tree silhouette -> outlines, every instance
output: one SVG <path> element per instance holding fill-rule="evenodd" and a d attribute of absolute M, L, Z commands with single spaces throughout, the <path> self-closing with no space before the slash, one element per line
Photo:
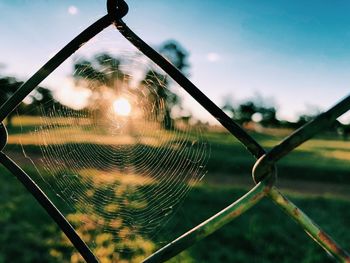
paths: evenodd
<path fill-rule="evenodd" d="M 108 95 L 114 94 L 116 96 L 126 89 L 136 95 L 141 92 L 141 89 L 130 89 L 130 85 L 131 76 L 125 73 L 121 69 L 121 59 L 106 53 L 102 53 L 95 56 L 90 60 L 84 59 L 78 60 L 74 65 L 74 71 L 73 75 L 77 85 L 82 85 L 92 91 L 90 98 L 89 107 L 95 111 L 96 119 L 102 119 L 104 113 L 107 100 L 112 97 Z M 173 120 L 171 116 L 171 113 L 174 106 L 179 106 L 181 101 L 178 95 L 172 91 L 170 86 L 171 82 L 167 75 L 155 68 L 152 68 L 144 73 L 144 77 L 139 84 L 146 88 L 147 103 L 152 106 L 153 113 L 165 129 L 169 130 L 174 128 Z M 159 47 L 159 52 L 169 60 L 175 67 L 184 72 L 189 66 L 187 62 L 188 53 L 182 48 L 180 44 L 172 40 L 166 42 Z"/>
<path fill-rule="evenodd" d="M 236 112 L 237 112 L 234 116 L 238 121 L 239 123 L 244 124 L 249 122 L 252 120 L 252 116 L 257 112 L 257 107 L 254 102 L 250 101 L 243 103 L 240 105 L 239 106 Z"/>
<path fill-rule="evenodd" d="M 179 43 L 174 40 L 169 40 L 164 43 L 161 46 L 159 50 L 161 54 L 167 58 L 173 65 L 181 71 L 184 72 L 188 67 L 189 69 L 189 65 L 187 61 L 188 53 Z"/>
<path fill-rule="evenodd" d="M 258 122 L 262 125 L 266 127 L 276 127 L 280 125 L 280 123 L 276 116 L 277 112 L 276 108 L 274 106 L 268 105 L 263 100 L 259 95 L 256 99 L 246 101 L 242 103 L 236 108 L 232 105 L 231 101 L 226 101 L 222 109 L 229 114 L 232 119 L 239 123 L 243 125 L 253 121 L 253 115 L 258 113 L 261 117 Z"/>
<path fill-rule="evenodd" d="M 276 116 L 276 114 L 277 112 L 275 107 L 261 107 L 256 111 L 259 112 L 261 114 L 262 118 L 260 122 L 263 126 L 268 127 L 275 127 L 279 125 L 280 123 Z"/>
<path fill-rule="evenodd" d="M 1 77 L 0 79 L 0 83 L 1 91 L 0 89 L 1 94 L 0 99 L 0 105 L 3 105 L 15 92 L 20 86 L 23 83 L 18 82 L 15 78 L 11 77 Z M 15 112 L 11 112 L 7 117 L 7 124 L 10 128 L 12 125 L 12 120 Z"/>
<path fill-rule="evenodd" d="M 170 130 L 174 128 L 173 120 L 171 116 L 172 108 L 176 105 L 180 106 L 181 101 L 178 95 L 171 90 L 170 86 L 170 82 L 168 76 L 154 69 L 147 71 L 145 77 L 141 84 L 146 86 L 154 92 L 149 93 L 149 98 L 150 102 L 154 104 L 154 111 L 158 118 L 161 122 L 164 129 Z M 177 68 L 184 73 L 189 66 L 188 61 L 187 63 L 188 52 L 183 49 L 180 44 L 173 40 L 169 40 L 161 45 L 159 49 L 160 53 L 170 61 Z"/>
<path fill-rule="evenodd" d="M 13 110 L 6 118 L 8 127 L 11 127 L 13 123 L 13 118 L 17 113 L 22 114 L 33 115 L 37 115 L 41 114 L 40 107 L 44 107 L 46 109 L 51 108 L 56 105 L 61 105 L 58 101 L 54 99 L 51 90 L 38 86 L 28 97 L 28 104 L 21 102 L 14 112 Z M 18 81 L 16 78 L 12 77 L 5 76 L 0 78 L 0 105 L 4 104 L 15 92 L 23 83 L 22 81 Z"/>
<path fill-rule="evenodd" d="M 147 87 L 147 89 L 151 89 L 152 91 L 148 93 L 148 103 L 152 104 L 152 109 L 153 107 L 154 114 L 157 118 L 162 124 L 163 128 L 168 130 L 173 129 L 173 121 L 171 117 L 171 111 L 172 107 L 180 103 L 179 97 L 168 88 L 167 89 L 168 84 L 168 80 L 165 75 L 163 75 L 154 71 L 148 71 L 144 79 L 141 84 Z"/>
<path fill-rule="evenodd" d="M 73 76 L 77 85 L 80 85 L 91 90 L 92 93 L 89 99 L 88 107 L 92 110 L 94 122 L 99 122 L 104 120 L 103 116 L 106 114 L 106 108 L 111 103 L 111 99 L 121 93 L 123 89 L 127 89 L 129 86 L 129 76 L 120 69 L 121 60 L 107 53 L 101 53 L 94 56 L 91 60 L 83 59 L 78 60 L 74 65 L 74 71 Z"/>

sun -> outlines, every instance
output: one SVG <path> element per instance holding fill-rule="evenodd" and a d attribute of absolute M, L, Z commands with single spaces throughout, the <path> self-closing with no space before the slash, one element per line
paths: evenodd
<path fill-rule="evenodd" d="M 131 112 L 131 105 L 129 101 L 125 98 L 119 98 L 115 100 L 114 99 L 113 105 L 113 109 L 116 114 L 120 116 L 129 116 Z"/>

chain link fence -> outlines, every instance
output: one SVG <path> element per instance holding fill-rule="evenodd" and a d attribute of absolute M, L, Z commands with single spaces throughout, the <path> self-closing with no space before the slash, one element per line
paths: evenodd
<path fill-rule="evenodd" d="M 264 198 L 268 198 L 281 209 L 307 232 L 310 237 L 336 259 L 342 262 L 350 262 L 350 254 L 344 250 L 326 233 L 309 218 L 303 211 L 284 196 L 275 185 L 277 174 L 276 163 L 300 145 L 331 125 L 340 116 L 350 109 L 350 97 L 349 95 L 327 111 L 321 114 L 286 138 L 268 152 L 238 125 L 232 120 L 215 104 L 207 97 L 178 70 L 163 57 L 148 45 L 139 37 L 121 20 L 128 12 L 128 5 L 123 0 L 107 0 L 107 6 L 108 14 L 103 17 L 87 28 L 69 43 L 53 57 L 26 82 L 0 107 L 0 121 L 2 122 L 31 91 L 62 63 L 84 44 L 108 26 L 114 24 L 118 31 L 137 48 L 168 74 L 200 104 L 224 126 L 231 134 L 239 140 L 256 159 L 252 172 L 253 179 L 256 184 L 249 192 L 218 213 L 168 244 L 143 261 L 146 262 L 163 262 L 173 257 L 189 247 L 222 227 L 248 210 Z M 95 256 L 66 219 L 34 181 L 12 160 L 1 151 L 0 161 L 8 170 L 12 172 L 45 209 L 71 241 L 87 262 L 98 262 Z M 5 126 L 0 124 L 0 150 L 2 151 L 7 141 L 7 132 Z"/>

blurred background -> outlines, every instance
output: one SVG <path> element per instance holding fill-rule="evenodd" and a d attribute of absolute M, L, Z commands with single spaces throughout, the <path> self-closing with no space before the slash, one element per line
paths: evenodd
<path fill-rule="evenodd" d="M 4 151 L 20 164 L 60 209 L 102 262 L 139 262 L 154 251 L 230 204 L 254 186 L 250 173 L 255 160 L 244 147 L 164 72 L 137 50 L 111 26 L 87 43 L 43 81 L 5 120 L 10 139 Z M 137 1 L 129 0 L 129 11 L 124 20 L 131 28 L 179 69 L 229 116 L 268 150 L 284 138 L 348 94 L 350 58 L 350 4 L 345 1 L 332 2 L 272 1 Z M 278 187 L 346 249 L 350 250 L 350 179 L 349 171 L 350 149 L 350 115 L 345 113 L 328 129 L 304 144 L 278 163 Z M 0 1 L 0 51 L 0 104 L 4 103 L 28 78 L 69 41 L 89 25 L 106 13 L 105 1 Z M 268 200 L 263 200 L 257 206 L 209 237 L 174 258 L 171 262 L 332 262 L 331 258 L 288 217 Z M 0 190 L 0 262 L 83 262 L 81 257 L 45 212 L 10 173 L 1 167 Z"/>

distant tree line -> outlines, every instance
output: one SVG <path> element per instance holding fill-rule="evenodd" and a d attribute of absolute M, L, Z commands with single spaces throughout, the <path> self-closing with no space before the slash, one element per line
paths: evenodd
<path fill-rule="evenodd" d="M 296 122 L 292 122 L 285 120 L 281 120 L 277 118 L 277 111 L 276 106 L 270 105 L 259 96 L 255 99 L 247 100 L 235 106 L 233 104 L 231 101 L 226 101 L 222 107 L 222 111 L 223 110 L 235 121 L 240 124 L 244 126 L 253 123 L 260 125 L 263 127 L 276 128 L 288 128 L 295 129 L 299 128 L 307 123 L 316 117 L 320 112 L 316 110 L 310 110 L 310 114 L 301 114 Z M 329 131 L 336 132 L 341 135 L 342 135 L 344 139 L 347 139 L 350 134 L 350 124 L 342 124 L 337 119 L 329 129 Z"/>
<path fill-rule="evenodd" d="M 226 102 L 226 104 L 221 108 L 230 115 L 233 120 L 242 125 L 244 125 L 253 121 L 260 123 L 264 126 L 271 127 L 275 127 L 280 125 L 280 123 L 276 116 L 277 112 L 275 106 L 266 106 L 261 103 L 256 102 L 248 100 L 242 103 L 235 107 L 230 102 Z"/>
<path fill-rule="evenodd" d="M 51 108 L 60 104 L 54 97 L 51 90 L 44 87 L 38 86 L 34 91 L 29 94 L 25 101 L 26 102 L 21 102 L 15 110 L 9 114 L 6 120 L 8 126 L 12 126 L 12 120 L 16 113 L 20 114 L 33 115 L 40 115 L 41 113 L 40 107 Z M 19 80 L 14 77 L 4 76 L 0 76 L 0 106 L 4 104 L 15 92 L 24 82 Z"/>
<path fill-rule="evenodd" d="M 139 96 L 144 105 L 143 106 L 151 111 L 157 121 L 162 124 L 163 128 L 169 130 L 174 128 L 174 118 L 172 112 L 175 107 L 181 108 L 181 98 L 171 89 L 171 81 L 168 75 L 156 67 L 148 67 L 139 83 L 137 88 L 131 89 L 130 84 L 132 77 L 124 70 L 125 62 L 122 58 L 106 53 L 100 53 L 89 59 L 84 58 L 80 59 L 74 63 L 72 75 L 76 85 L 85 87 L 91 91 L 91 95 L 86 108 L 94 112 L 95 119 L 103 119 L 104 107 L 111 94 L 119 95 L 125 88 L 135 96 Z M 315 117 L 318 114 L 301 114 L 297 122 L 291 122 L 277 118 L 277 109 L 272 102 L 268 102 L 258 95 L 256 98 L 244 101 L 236 105 L 229 100 L 225 102 L 222 108 L 232 119 L 243 126 L 253 123 L 263 127 L 284 128 L 290 128 L 295 129 L 300 127 Z M 40 115 L 42 109 L 47 110 L 61 106 L 60 102 L 56 100 L 51 90 L 47 88 L 39 86 L 7 118 L 8 125 L 12 125 L 12 119 L 15 113 L 30 115 Z M 188 57 L 188 53 L 177 41 L 171 40 L 161 44 L 158 50 L 164 56 L 176 67 L 185 74 L 189 68 Z M 14 77 L 4 76 L 0 76 L 0 106 L 24 83 Z M 335 122 L 332 128 L 333 131 L 336 130 L 346 138 L 350 132 L 350 126 Z M 176 118 L 187 124 L 192 117 L 189 115 L 184 116 L 177 116 Z"/>
<path fill-rule="evenodd" d="M 103 119 L 106 102 L 111 94 L 117 95 L 125 89 L 129 89 L 128 92 L 133 92 L 137 97 L 139 90 L 136 89 L 130 90 L 129 85 L 132 77 L 122 70 L 122 64 L 123 60 L 108 53 L 95 54 L 91 59 L 79 59 L 73 66 L 73 70 L 72 74 L 76 85 L 83 86 L 91 91 L 91 95 L 86 108 L 92 111 L 95 119 Z M 161 123 L 164 128 L 169 130 L 174 128 L 174 121 L 171 115 L 173 107 L 181 105 L 181 101 L 179 96 L 171 90 L 171 81 L 167 74 L 154 67 L 143 73 L 145 77 L 140 81 L 139 86 L 143 86 L 152 91 L 142 95 L 148 98 L 143 98 L 151 107 L 157 120 Z M 51 109 L 56 106 L 61 106 L 60 102 L 56 100 L 51 90 L 47 88 L 39 86 L 22 102 L 7 118 L 7 125 L 11 126 L 13 117 L 16 113 L 30 115 L 40 115 L 43 107 L 45 111 Z M 184 73 L 189 66 L 187 61 L 188 53 L 180 44 L 173 40 L 171 40 L 162 44 L 158 49 L 173 65 Z M 13 95 L 24 82 L 13 77 L 5 76 L 0 76 L 0 106 Z"/>

